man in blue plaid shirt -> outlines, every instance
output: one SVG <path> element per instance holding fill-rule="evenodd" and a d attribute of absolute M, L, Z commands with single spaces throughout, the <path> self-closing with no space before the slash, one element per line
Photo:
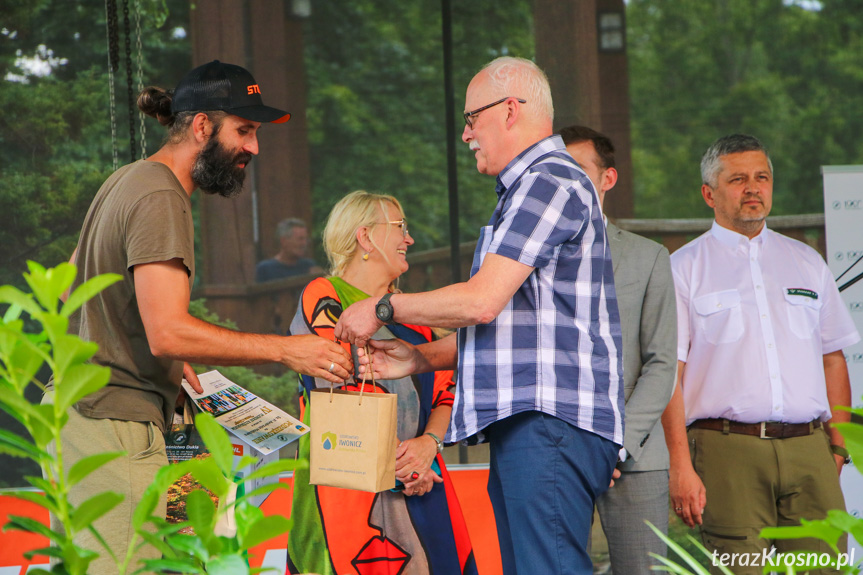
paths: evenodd
<path fill-rule="evenodd" d="M 394 340 L 373 343 L 375 376 L 386 378 L 458 365 L 458 386 L 447 442 L 490 442 L 489 494 L 494 508 L 505 574 L 592 573 L 586 547 L 595 499 L 608 488 L 623 436 L 623 399 L 621 331 L 604 223 L 593 184 L 567 152 L 560 137 L 552 135 L 553 107 L 548 80 L 535 63 L 505 56 L 490 63 L 473 78 L 466 92 L 464 140 L 475 153 L 479 172 L 497 177 L 498 203 L 488 225 L 481 230 L 469 281 L 421 294 L 386 294 L 380 301 L 364 300 L 343 311 L 335 336 L 362 347 L 384 322 L 395 322 L 458 328 L 458 335 L 416 347 Z M 412 483 L 407 476 L 406 493 L 411 495 Z M 429 450 L 438 443 L 430 436 Z M 416 469 L 421 477 L 429 471 Z"/>

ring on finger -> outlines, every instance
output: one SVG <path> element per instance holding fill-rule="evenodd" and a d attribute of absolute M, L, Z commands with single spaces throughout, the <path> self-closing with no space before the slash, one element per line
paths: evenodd
<path fill-rule="evenodd" d="M 333 373 L 334 367 L 335 367 L 335 363 L 333 362 L 332 361 L 327 371 L 331 373 Z"/>

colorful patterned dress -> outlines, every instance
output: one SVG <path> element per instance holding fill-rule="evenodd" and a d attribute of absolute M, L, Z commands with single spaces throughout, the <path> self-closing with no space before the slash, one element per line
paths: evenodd
<path fill-rule="evenodd" d="M 293 528 L 289 535 L 287 568 L 289 573 L 316 573 L 320 575 L 434 575 L 477 574 L 477 568 L 460 506 L 441 455 L 436 455 L 444 483 L 435 483 L 431 491 L 423 496 L 405 496 L 401 492 L 385 491 L 377 494 L 330 487 L 310 485 L 308 470 L 295 471 L 292 510 Z M 432 409 L 441 405 L 453 405 L 452 372 L 437 372 L 378 382 L 377 393 L 398 393 L 398 436 L 401 441 L 422 435 Z M 307 286 L 290 330 L 293 335 L 312 333 L 334 341 L 334 328 L 343 308 L 369 296 L 338 278 L 318 278 Z M 432 340 L 430 328 L 397 324 L 383 327 L 374 338 L 398 337 L 415 345 Z M 303 421 L 309 423 L 306 407 L 311 389 L 330 386 L 328 381 L 302 376 L 304 390 L 301 406 Z M 300 457 L 309 457 L 309 434 L 299 441 Z M 352 383 L 344 389 L 359 390 Z"/>

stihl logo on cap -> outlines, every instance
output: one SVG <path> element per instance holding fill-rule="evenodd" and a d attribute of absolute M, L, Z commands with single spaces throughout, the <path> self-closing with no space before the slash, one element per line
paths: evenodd
<path fill-rule="evenodd" d="M 250 95 L 255 93 L 260 94 L 260 90 L 259 85 L 255 84 L 247 87 L 248 94 Z"/>

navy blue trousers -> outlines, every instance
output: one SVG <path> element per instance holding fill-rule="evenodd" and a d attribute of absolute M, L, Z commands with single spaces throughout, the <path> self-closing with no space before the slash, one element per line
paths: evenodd
<path fill-rule="evenodd" d="M 495 515 L 504 575 L 559 574 L 592 575 L 592 565 L 587 550 L 595 499 L 608 489 L 619 449 L 613 442 L 569 424 L 558 418 L 536 411 L 518 414 L 497 422 L 487 428 L 490 446 L 490 471 L 488 489 Z"/>

